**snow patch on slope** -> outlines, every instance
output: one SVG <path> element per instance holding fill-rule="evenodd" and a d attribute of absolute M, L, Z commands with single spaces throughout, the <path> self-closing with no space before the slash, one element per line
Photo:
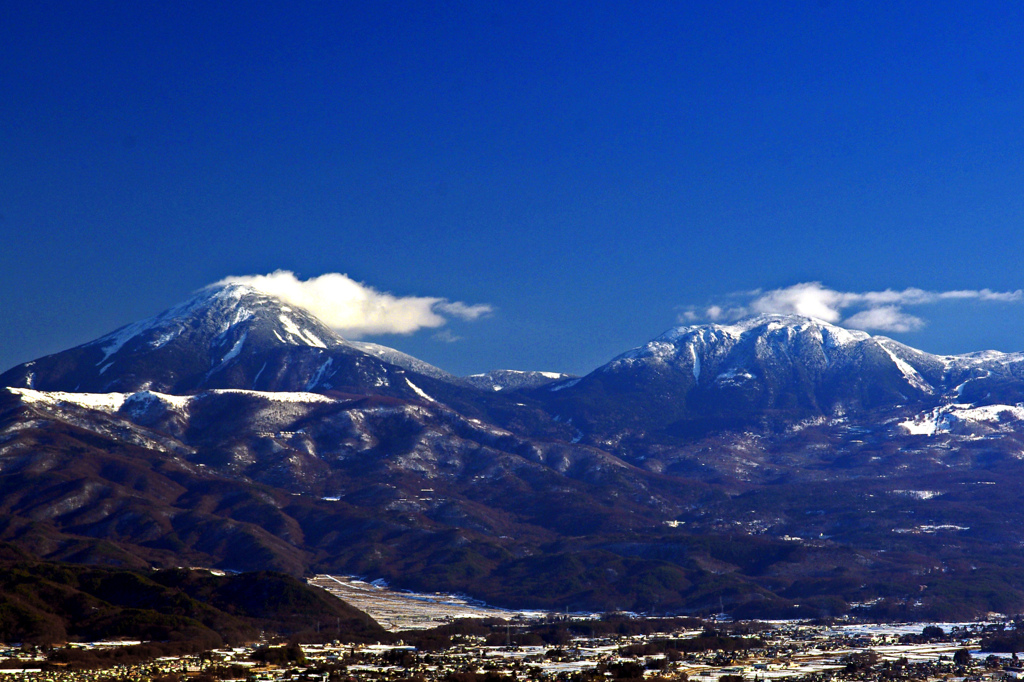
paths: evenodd
<path fill-rule="evenodd" d="M 935 434 L 936 430 L 936 423 L 935 419 L 931 418 L 927 415 L 919 415 L 919 416 L 909 420 L 904 421 L 899 424 L 909 435 L 925 435 L 930 436 Z"/>
<path fill-rule="evenodd" d="M 327 345 L 310 331 L 305 329 L 302 332 L 302 337 L 308 341 L 312 346 L 326 349 Z"/>
<path fill-rule="evenodd" d="M 580 382 L 582 378 L 575 378 L 550 387 L 549 390 L 555 392 L 574 386 Z"/>
<path fill-rule="evenodd" d="M 870 335 L 866 332 L 855 330 L 850 330 L 832 325 L 828 324 L 821 325 L 822 337 L 822 342 L 825 347 L 834 348 L 841 348 L 851 346 L 870 339 Z"/>
<path fill-rule="evenodd" d="M 889 348 L 886 343 L 879 341 L 878 345 L 892 360 L 910 384 L 923 392 L 930 394 L 934 392 L 934 388 L 923 379 L 916 369 L 900 358 Z"/>
<path fill-rule="evenodd" d="M 274 402 L 289 403 L 335 403 L 334 399 L 317 393 L 301 392 L 273 392 L 238 389 L 219 389 L 207 391 L 193 396 L 180 396 L 151 391 L 141 391 L 133 393 L 93 393 L 49 392 L 23 388 L 5 387 L 4 390 L 21 397 L 23 402 L 47 405 L 72 405 L 110 413 L 114 413 L 135 403 L 157 400 L 180 412 L 188 408 L 192 401 L 199 400 L 208 395 L 233 394 L 248 395 Z"/>
<path fill-rule="evenodd" d="M 99 339 L 96 343 L 106 342 L 101 348 L 105 355 L 96 363 L 96 366 L 103 365 L 112 355 L 116 353 L 133 338 L 154 326 L 154 320 L 149 319 L 127 325 L 118 330 Z"/>
<path fill-rule="evenodd" d="M 1024 404 L 1020 403 L 1014 406 L 1001 404 L 995 405 L 976 406 L 968 404 L 952 404 L 936 408 L 930 412 L 920 414 L 899 424 L 909 435 L 934 435 L 938 433 L 947 433 L 960 425 L 968 426 L 977 425 L 993 428 L 1013 422 L 1024 422 Z"/>
<path fill-rule="evenodd" d="M 308 391 L 316 387 L 317 384 L 322 380 L 326 373 L 333 363 L 333 358 L 328 358 L 318 369 L 314 376 L 309 381 L 304 388 Z"/>
<path fill-rule="evenodd" d="M 424 399 L 431 402 L 438 402 L 429 395 L 421 389 L 410 380 L 407 377 L 405 380 L 408 385 L 412 388 L 415 393 Z"/>
<path fill-rule="evenodd" d="M 171 407 L 176 411 L 181 412 L 187 409 L 194 399 L 194 396 L 181 396 L 149 391 L 142 391 L 128 395 L 125 400 L 124 407 L 130 407 L 132 403 L 151 401 L 155 400 Z"/>
<path fill-rule="evenodd" d="M 8 387 L 7 391 L 20 396 L 23 402 L 56 405 L 62 403 L 75 405 L 89 409 L 94 409 L 109 412 L 116 412 L 124 404 L 127 394 L 121 393 L 108 393 L 104 394 L 59 392 L 48 392 L 31 389 Z"/>
<path fill-rule="evenodd" d="M 268 362 L 264 362 L 260 369 L 257 373 L 253 380 L 253 387 L 254 389 L 259 379 L 263 372 L 266 368 Z"/>
<path fill-rule="evenodd" d="M 451 382 L 458 380 L 453 375 L 428 363 L 389 347 L 374 343 L 357 341 L 349 341 L 348 344 L 356 349 L 389 363 L 427 376 Z"/>
<path fill-rule="evenodd" d="M 248 395 L 276 402 L 295 403 L 332 403 L 336 400 L 320 394 L 308 392 L 281 392 L 259 391 L 243 389 L 217 389 L 206 392 L 213 395 L 222 394 L 229 394 Z"/>
<path fill-rule="evenodd" d="M 292 341 L 297 337 L 300 341 L 303 339 L 302 334 L 300 329 L 291 318 L 285 315 L 280 315 L 278 319 L 282 325 Z"/>
<path fill-rule="evenodd" d="M 220 364 L 221 368 L 239 355 L 247 337 L 247 332 L 243 332 L 242 336 L 238 339 L 229 351 L 222 359 Z"/>

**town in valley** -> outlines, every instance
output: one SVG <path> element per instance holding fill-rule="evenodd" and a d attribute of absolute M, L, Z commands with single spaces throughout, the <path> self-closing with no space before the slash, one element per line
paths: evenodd
<path fill-rule="evenodd" d="M 150 680 L 156 682 L 224 680 L 268 681 L 285 680 L 444 680 L 452 682 L 550 680 L 581 682 L 600 680 L 699 680 L 703 682 L 887 680 L 954 681 L 1015 679 L 1024 674 L 1024 667 L 1005 643 L 1017 641 L 1014 620 L 995 613 L 985 622 L 870 624 L 847 618 L 830 621 L 732 621 L 725 613 L 709 620 L 687 617 L 647 617 L 637 614 L 558 613 L 494 609 L 453 595 L 404 593 L 352 578 L 321 575 L 307 582 L 343 597 L 375 618 L 399 638 L 389 642 L 301 642 L 276 639 L 142 661 L 118 655 L 142 644 L 138 641 L 73 642 L 43 647 L 10 642 L 0 648 L 0 680 Z"/>

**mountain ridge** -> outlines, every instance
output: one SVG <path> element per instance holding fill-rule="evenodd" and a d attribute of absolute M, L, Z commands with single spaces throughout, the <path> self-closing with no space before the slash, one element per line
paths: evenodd
<path fill-rule="evenodd" d="M 16 366 L 0 375 L 0 385 L 49 391 L 101 393 L 151 391 L 178 396 L 210 389 L 323 392 L 332 391 L 356 395 L 385 395 L 408 400 L 449 400 L 466 408 L 466 393 L 476 391 L 469 383 L 404 353 L 376 344 L 347 341 L 308 312 L 248 285 L 230 284 L 203 289 L 189 299 L 150 318 L 124 326 L 93 341 Z"/>
<path fill-rule="evenodd" d="M 1024 391 L 1024 354 L 988 351 L 962 356 L 931 355 L 884 337 L 845 329 L 813 318 L 764 314 L 731 325 L 698 325 L 673 328 L 645 344 L 621 354 L 578 380 L 550 386 L 545 400 L 551 410 L 568 415 L 606 436 L 617 424 L 692 431 L 687 425 L 703 421 L 712 425 L 728 419 L 746 424 L 768 416 L 788 421 L 903 405 L 933 408 L 960 396 L 967 387 L 975 398 Z"/>
<path fill-rule="evenodd" d="M 974 376 L 987 371 L 1024 378 L 1024 353 L 981 351 L 959 355 L 934 355 L 886 338 L 797 315 L 759 315 L 729 324 L 707 324 L 674 327 L 642 345 L 624 352 L 582 377 L 549 372 L 497 370 L 462 378 L 393 348 L 374 343 L 345 340 L 310 313 L 246 284 L 226 284 L 204 288 L 182 303 L 73 348 L 21 364 L 0 374 L 0 385 L 49 390 L 97 392 L 150 390 L 179 394 L 207 388 L 233 388 L 257 390 L 332 390 L 337 367 L 325 366 L 343 356 L 356 365 L 382 363 L 450 384 L 487 390 L 533 389 L 550 383 L 549 389 L 570 391 L 599 373 L 616 373 L 632 365 L 670 365 L 692 373 L 694 385 L 707 384 L 710 372 L 721 382 L 739 384 L 747 380 L 751 361 L 779 361 L 783 355 L 796 353 L 803 366 L 815 370 L 830 367 L 853 347 L 869 347 L 898 383 L 908 390 L 926 393 L 986 377 Z M 351 371 L 338 385 L 365 390 L 392 383 L 377 367 L 366 367 L 364 376 L 354 381 Z M 273 350 L 284 356 L 254 370 L 239 372 L 247 356 Z M 132 366 L 133 358 L 145 354 L 160 356 L 147 367 Z M 160 370 L 160 362 L 174 366 L 172 371 Z M 181 359 L 183 353 L 192 358 L 188 364 Z M 80 371 L 91 364 L 95 372 Z"/>
<path fill-rule="evenodd" d="M 0 377 L 0 538 L 48 559 L 142 567 L 182 562 L 225 568 L 347 573 L 384 578 L 396 586 L 468 593 L 502 605 L 697 612 L 722 608 L 760 617 L 843 613 L 876 599 L 905 616 L 1024 610 L 1024 571 L 1017 555 L 1024 538 L 1024 514 L 1014 502 L 1024 468 L 1024 355 L 983 352 L 961 356 L 933 356 L 895 342 L 808 318 L 768 316 L 730 325 L 679 326 L 581 377 L 500 371 L 477 376 L 479 387 L 391 348 L 343 340 L 307 314 L 245 288 L 214 291 L 87 344 L 16 367 Z M 982 570 L 992 590 L 963 601 Z"/>

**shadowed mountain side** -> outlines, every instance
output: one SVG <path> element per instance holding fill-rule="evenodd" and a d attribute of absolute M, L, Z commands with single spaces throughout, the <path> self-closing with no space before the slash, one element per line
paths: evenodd
<path fill-rule="evenodd" d="M 322 627 L 333 637 L 348 641 L 380 641 L 389 635 L 367 615 L 327 593 L 284 574 L 265 572 L 220 576 L 193 570 L 135 571 L 105 567 L 89 567 L 11 557 L 0 562 L 0 641 L 48 644 L 69 641 L 92 641 L 119 638 L 171 643 L 167 646 L 178 653 L 255 640 L 263 633 L 288 636 Z"/>

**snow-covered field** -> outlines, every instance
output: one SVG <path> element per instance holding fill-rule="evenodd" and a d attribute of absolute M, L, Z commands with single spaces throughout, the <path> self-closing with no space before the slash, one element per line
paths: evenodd
<path fill-rule="evenodd" d="M 322 588 L 370 615 L 384 628 L 391 631 L 415 629 L 429 629 L 459 618 L 542 618 L 545 614 L 539 611 L 510 611 L 482 605 L 454 595 L 405 592 L 392 590 L 381 584 L 370 583 L 351 577 L 341 577 L 322 574 L 308 580 L 309 584 Z"/>

